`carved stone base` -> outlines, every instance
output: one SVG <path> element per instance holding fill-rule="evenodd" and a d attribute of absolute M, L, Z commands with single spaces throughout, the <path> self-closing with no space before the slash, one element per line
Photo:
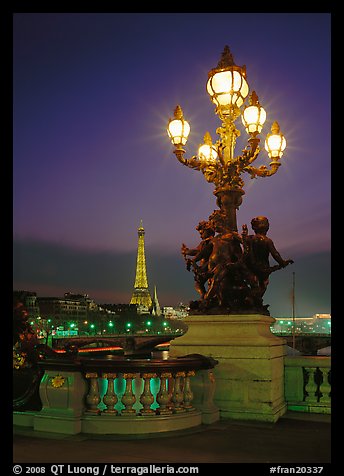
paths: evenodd
<path fill-rule="evenodd" d="M 40 396 L 42 403 L 42 410 L 36 413 L 34 419 L 34 430 L 58 433 L 75 434 L 81 432 L 81 417 L 84 411 L 84 396 L 86 392 L 86 383 L 80 372 L 76 371 L 67 371 L 65 370 L 57 371 L 53 369 L 47 369 L 40 383 Z"/>
<path fill-rule="evenodd" d="M 216 315 L 190 316 L 184 321 L 188 326 L 188 331 L 182 336 L 171 341 L 170 348 L 170 356 L 174 357 L 196 353 L 212 357 L 220 362 L 213 370 L 216 382 L 215 386 L 214 403 L 220 410 L 220 417 L 244 420 L 256 420 L 274 422 L 287 411 L 284 399 L 284 357 L 286 353 L 286 341 L 272 334 L 270 327 L 275 321 L 272 317 L 261 315 L 251 315 Z"/>

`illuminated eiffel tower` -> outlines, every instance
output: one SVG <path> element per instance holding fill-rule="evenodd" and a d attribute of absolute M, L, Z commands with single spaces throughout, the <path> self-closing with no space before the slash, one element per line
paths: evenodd
<path fill-rule="evenodd" d="M 140 225 L 138 229 L 138 248 L 137 257 L 136 274 L 134 287 L 134 291 L 131 299 L 130 304 L 135 304 L 143 306 L 150 310 L 152 306 L 152 299 L 148 289 L 148 284 L 146 268 L 145 252 L 144 241 L 144 237 L 145 233 L 141 219 Z"/>

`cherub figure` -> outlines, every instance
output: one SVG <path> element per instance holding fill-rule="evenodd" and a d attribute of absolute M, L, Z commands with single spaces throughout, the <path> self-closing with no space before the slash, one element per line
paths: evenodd
<path fill-rule="evenodd" d="M 266 290 L 269 283 L 269 277 L 272 272 L 285 267 L 289 264 L 292 264 L 294 261 L 290 259 L 284 260 L 276 249 L 272 240 L 266 236 L 269 229 L 269 222 L 267 218 L 263 216 L 257 216 L 251 220 L 251 225 L 255 235 L 248 235 L 247 225 L 243 225 L 242 239 L 244 247 L 244 261 L 249 270 L 256 276 L 258 283 L 258 295 L 261 299 Z M 271 255 L 278 265 L 270 266 L 269 257 Z"/>
<path fill-rule="evenodd" d="M 209 286 L 208 290 L 204 297 L 209 302 L 216 297 L 220 307 L 226 305 L 229 298 L 233 295 L 232 291 L 237 284 L 236 282 L 237 268 L 242 259 L 241 238 L 237 232 L 229 231 L 226 225 L 226 217 L 221 211 L 217 210 L 210 215 L 209 219 L 213 222 L 215 230 L 217 234 L 212 238 L 212 251 L 208 259 Z"/>
<path fill-rule="evenodd" d="M 212 250 L 212 238 L 215 233 L 215 231 L 210 221 L 201 221 L 196 229 L 200 234 L 202 240 L 196 248 L 188 248 L 183 242 L 181 249 L 182 254 L 186 262 L 188 271 L 193 267 L 195 286 L 196 291 L 200 294 L 201 298 L 203 299 L 207 291 L 205 286 L 210 276 L 208 270 L 208 260 Z M 193 255 L 193 259 L 188 258 Z"/>

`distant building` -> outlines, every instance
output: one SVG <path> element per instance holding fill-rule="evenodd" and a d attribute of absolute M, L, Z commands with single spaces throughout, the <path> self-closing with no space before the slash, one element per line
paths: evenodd
<path fill-rule="evenodd" d="M 315 314 L 311 317 L 314 319 L 331 319 L 331 314 L 327 314 L 323 313 L 321 314 Z"/>
<path fill-rule="evenodd" d="M 83 299 L 73 298 L 67 297 L 63 298 L 53 297 L 40 297 L 38 300 L 42 319 L 53 319 L 56 325 L 65 325 L 67 322 L 72 321 L 81 322 L 87 320 L 88 314 L 88 307 L 87 302 Z"/>
<path fill-rule="evenodd" d="M 295 333 L 300 334 L 331 334 L 331 314 L 314 314 L 313 316 L 307 317 L 295 317 L 295 320 L 291 317 L 282 317 L 276 318 L 276 322 L 271 327 L 272 332 L 280 334 L 291 334 L 293 331 L 293 326 L 295 323 Z"/>
<path fill-rule="evenodd" d="M 100 311 L 104 311 L 108 313 L 117 315 L 130 314 L 136 314 L 137 312 L 137 305 L 133 304 L 122 303 L 118 304 L 108 304 L 104 303 L 106 304 L 101 304 L 99 305 L 99 309 Z"/>
<path fill-rule="evenodd" d="M 69 292 L 64 293 L 64 297 L 68 299 L 72 299 L 82 301 L 86 303 L 88 311 L 98 311 L 99 307 L 98 305 L 93 299 L 89 298 L 88 294 L 77 294 Z"/>
<path fill-rule="evenodd" d="M 35 318 L 40 316 L 40 309 L 36 292 L 21 290 L 15 291 L 13 291 L 13 299 L 22 302 L 26 309 L 28 313 L 30 318 Z"/>
<path fill-rule="evenodd" d="M 188 308 L 182 305 L 175 307 L 170 306 L 166 306 L 162 307 L 162 313 L 164 317 L 172 319 L 183 319 L 187 317 L 188 315 Z"/>

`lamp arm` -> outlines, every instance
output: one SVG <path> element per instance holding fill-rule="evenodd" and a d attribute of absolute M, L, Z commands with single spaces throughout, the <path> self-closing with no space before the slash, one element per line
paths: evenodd
<path fill-rule="evenodd" d="M 254 151 L 251 151 L 248 161 L 248 164 L 250 164 L 255 161 L 260 152 L 260 150 L 258 146 Z"/>
<path fill-rule="evenodd" d="M 233 165 L 239 166 L 240 170 L 244 170 L 250 173 L 254 173 L 259 169 L 257 169 L 248 165 L 255 161 L 258 156 L 260 152 L 258 145 L 260 140 L 257 138 L 252 138 L 248 141 L 249 143 L 242 152 L 242 155 L 236 157 L 232 162 Z"/>
<path fill-rule="evenodd" d="M 184 158 L 185 150 L 180 148 L 176 148 L 173 152 L 176 156 L 179 162 L 188 167 L 196 170 L 200 170 L 201 169 L 201 165 L 199 160 L 198 160 L 196 156 L 194 156 L 189 159 Z"/>
<path fill-rule="evenodd" d="M 189 159 L 185 159 L 184 156 L 185 150 L 180 147 L 173 151 L 177 158 L 179 162 L 186 166 L 195 170 L 200 170 L 203 174 L 206 180 L 210 183 L 218 183 L 221 181 L 223 174 L 223 169 L 215 164 L 210 164 L 202 163 L 195 155 Z"/>
<path fill-rule="evenodd" d="M 272 161 L 270 164 L 271 169 L 269 169 L 264 165 L 260 166 L 259 168 L 249 165 L 243 168 L 244 171 L 249 173 L 251 176 L 251 178 L 256 178 L 256 176 L 263 177 L 271 176 L 275 174 L 281 164 L 280 163 L 276 161 Z"/>
<path fill-rule="evenodd" d="M 248 164 L 250 164 L 255 161 L 260 151 L 259 146 L 260 139 L 257 137 L 252 137 L 248 140 L 248 144 L 246 147 L 243 151 L 243 155 L 246 156 L 246 160 Z"/>

